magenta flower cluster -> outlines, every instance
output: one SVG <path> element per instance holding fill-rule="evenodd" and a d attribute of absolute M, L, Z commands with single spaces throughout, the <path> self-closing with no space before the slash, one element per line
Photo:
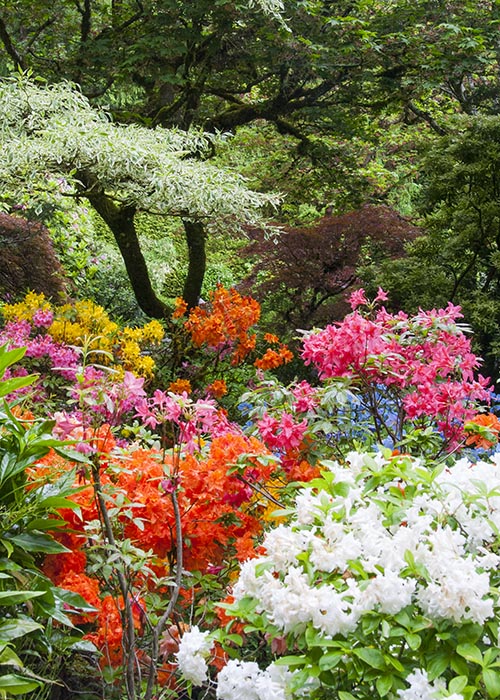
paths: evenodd
<path fill-rule="evenodd" d="M 460 307 L 450 304 L 444 309 L 418 312 L 414 317 L 404 313 L 390 314 L 385 308 L 367 300 L 362 289 L 351 296 L 352 312 L 343 321 L 326 326 L 323 330 L 310 332 L 304 339 L 302 357 L 307 365 L 313 365 L 323 380 L 339 377 L 349 378 L 361 391 L 376 387 L 384 387 L 400 398 L 401 420 L 414 420 L 423 417 L 434 419 L 446 438 L 453 438 L 462 427 L 477 411 L 476 401 L 489 402 L 491 394 L 488 380 L 481 376 L 474 377 L 481 360 L 472 352 L 471 342 L 457 322 L 461 318 Z M 375 302 L 385 300 L 386 294 L 380 289 Z"/>

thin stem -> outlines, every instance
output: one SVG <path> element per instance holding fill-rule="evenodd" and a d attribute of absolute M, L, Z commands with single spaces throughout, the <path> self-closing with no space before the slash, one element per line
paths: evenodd
<path fill-rule="evenodd" d="M 167 608 L 152 631 L 151 654 L 147 686 L 143 700 L 151 700 L 156 676 L 156 668 L 158 660 L 159 650 L 159 638 L 176 604 L 180 591 L 182 581 L 183 565 L 183 542 L 181 516 L 176 491 L 172 491 L 171 497 L 174 511 L 176 530 L 176 570 L 172 594 Z"/>
<path fill-rule="evenodd" d="M 135 630 L 132 609 L 128 594 L 129 592 L 127 581 L 123 572 L 117 569 L 116 572 L 120 590 L 125 606 L 123 613 L 121 613 L 125 635 L 126 676 L 125 681 L 126 685 L 127 697 L 130 700 L 136 700 L 134 651 L 135 647 Z M 116 549 L 116 542 L 111 521 L 107 510 L 101 482 L 98 457 L 96 456 L 93 462 L 93 485 L 103 528 L 105 536 L 111 548 Z"/>
<path fill-rule="evenodd" d="M 281 508 L 283 508 L 283 504 L 271 495 L 267 490 L 260 486 L 255 483 L 248 480 L 240 474 L 238 474 L 237 478 L 246 485 L 247 485 L 258 493 L 263 496 L 267 499 Z"/>

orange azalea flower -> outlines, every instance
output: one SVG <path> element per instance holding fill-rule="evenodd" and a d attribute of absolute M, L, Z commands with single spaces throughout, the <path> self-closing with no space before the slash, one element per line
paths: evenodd
<path fill-rule="evenodd" d="M 122 661 L 123 655 L 122 642 L 123 630 L 120 610 L 124 609 L 124 604 L 122 596 L 116 601 L 110 594 L 102 600 L 97 619 L 98 628 L 96 632 L 84 635 L 83 639 L 87 639 L 93 643 L 103 654 L 101 661 L 101 666 L 118 666 Z M 140 631 L 141 627 L 139 606 L 134 606 L 132 613 L 136 630 Z"/>
<path fill-rule="evenodd" d="M 231 363 L 234 367 L 244 360 L 251 351 L 255 348 L 256 344 L 256 334 L 248 335 L 244 334 L 240 339 L 233 353 L 233 357 Z"/>
<path fill-rule="evenodd" d="M 219 285 L 210 298 L 210 305 L 206 307 L 197 307 L 192 309 L 184 326 L 191 336 L 193 343 L 198 346 L 205 344 L 212 348 L 230 347 L 236 345 L 236 349 L 233 355 L 233 363 L 241 361 L 255 346 L 255 339 L 247 334 L 249 330 L 260 319 L 260 306 L 258 302 L 249 296 L 243 297 L 234 289 L 227 290 Z"/>
<path fill-rule="evenodd" d="M 215 642 L 213 646 L 211 651 L 211 655 L 209 660 L 209 664 L 215 668 L 220 672 L 227 663 L 229 659 L 227 654 L 219 643 Z"/>
<path fill-rule="evenodd" d="M 268 348 L 263 356 L 255 361 L 254 364 L 258 369 L 265 370 L 273 369 L 289 362 L 293 359 L 293 355 L 286 345 L 281 345 L 278 351 Z"/>
<path fill-rule="evenodd" d="M 227 386 L 225 380 L 219 379 L 213 382 L 207 387 L 207 391 L 211 393 L 213 397 L 219 398 L 227 394 Z"/>
<path fill-rule="evenodd" d="M 24 409 L 19 405 L 15 405 L 10 407 L 12 414 L 22 422 L 30 422 L 35 420 L 34 414 L 29 410 Z"/>
<path fill-rule="evenodd" d="M 175 318 L 180 318 L 185 315 L 186 311 L 187 311 L 188 307 L 187 303 L 181 297 L 177 297 L 175 301 L 175 308 L 171 318 L 177 319 Z"/>
<path fill-rule="evenodd" d="M 166 688 L 173 691 L 176 690 L 178 683 L 176 676 L 176 673 L 178 668 L 178 664 L 174 662 L 163 662 L 161 666 L 157 670 L 157 677 L 158 683 L 161 687 Z"/>
<path fill-rule="evenodd" d="M 468 427 L 472 432 L 473 424 L 485 427 L 492 437 L 497 439 L 495 440 L 489 440 L 484 434 L 471 432 L 466 440 L 466 445 L 472 445 L 478 448 L 488 449 L 498 442 L 498 437 L 500 430 L 500 422 L 494 414 L 491 413 L 487 414 L 478 414 L 471 419 Z"/>
<path fill-rule="evenodd" d="M 187 379 L 180 378 L 172 382 L 171 382 L 168 388 L 168 391 L 178 394 L 187 393 L 187 394 L 191 393 L 192 389 L 190 381 Z"/>
<path fill-rule="evenodd" d="M 100 585 L 97 579 L 92 579 L 83 572 L 70 571 L 63 576 L 59 578 L 57 584 L 61 588 L 74 592 L 78 594 L 90 605 L 96 608 L 96 612 L 88 612 L 76 616 L 75 624 L 82 624 L 96 621 L 101 605 L 100 594 Z"/>
<path fill-rule="evenodd" d="M 277 344 L 280 342 L 278 337 L 274 334 L 270 333 L 265 333 L 264 336 L 264 341 L 270 344 Z"/>

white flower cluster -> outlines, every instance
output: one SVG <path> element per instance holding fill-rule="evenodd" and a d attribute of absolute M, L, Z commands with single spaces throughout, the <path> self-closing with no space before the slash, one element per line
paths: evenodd
<path fill-rule="evenodd" d="M 176 656 L 179 668 L 185 679 L 190 681 L 195 685 L 200 685 L 209 678 L 207 674 L 208 668 L 205 658 L 209 655 L 214 642 L 209 636 L 209 632 L 201 632 L 197 626 L 193 626 L 190 630 L 184 633 L 180 641 L 179 648 L 175 655 Z"/>
<path fill-rule="evenodd" d="M 255 662 L 244 662 L 237 660 L 230 660 L 218 675 L 216 697 L 220 700 L 287 700 L 291 697 L 286 690 L 287 682 L 292 675 L 286 666 L 279 666 L 271 663 L 263 672 Z"/>
<path fill-rule="evenodd" d="M 409 684 L 409 688 L 402 690 L 398 690 L 398 694 L 401 700 L 436 700 L 441 697 L 446 697 L 446 700 L 463 700 L 463 696 L 457 693 L 444 696 L 445 684 L 439 679 L 432 683 L 428 679 L 426 671 L 421 669 L 416 669 L 405 679 Z"/>
<path fill-rule="evenodd" d="M 285 633 L 299 634 L 310 624 L 327 638 L 353 632 L 363 614 L 373 610 L 393 615 L 409 605 L 414 605 L 428 618 L 482 623 L 493 616 L 493 600 L 490 594 L 490 571 L 498 566 L 499 557 L 487 550 L 500 528 L 500 462 L 471 464 L 464 459 L 443 471 L 430 483 L 417 459 L 412 461 L 410 484 L 394 479 L 375 488 L 369 484 L 391 461 L 380 456 L 351 453 L 347 465 L 328 463 L 335 485 L 344 485 L 339 491 L 303 489 L 297 497 L 295 518 L 289 526 L 281 525 L 268 534 L 263 542 L 267 554 L 244 563 L 233 591 L 236 601 L 249 596 L 257 602 L 256 612 L 264 614 L 269 621 Z M 414 497 L 404 496 L 404 488 L 409 488 Z"/>

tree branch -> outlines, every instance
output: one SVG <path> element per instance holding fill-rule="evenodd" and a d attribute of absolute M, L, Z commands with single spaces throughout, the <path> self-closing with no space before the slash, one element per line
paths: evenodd
<path fill-rule="evenodd" d="M 2 42 L 8 55 L 9 55 L 17 67 L 24 71 L 26 71 L 28 67 L 22 55 L 18 52 L 11 39 L 4 21 L 2 17 L 0 17 L 0 39 Z"/>
<path fill-rule="evenodd" d="M 447 130 L 439 125 L 430 114 L 419 108 L 410 101 L 407 105 L 408 109 L 416 116 L 428 123 L 435 132 L 442 136 L 447 135 Z"/>

